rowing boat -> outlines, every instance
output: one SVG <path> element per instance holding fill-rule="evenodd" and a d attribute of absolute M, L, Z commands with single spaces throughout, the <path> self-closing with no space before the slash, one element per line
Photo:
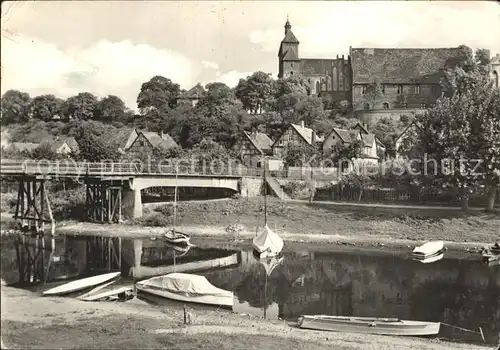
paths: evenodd
<path fill-rule="evenodd" d="M 233 307 L 234 295 L 232 292 L 218 288 L 211 284 L 204 276 L 184 273 L 171 273 L 166 275 L 158 276 L 145 280 L 136 283 L 137 290 L 158 296 L 178 301 L 228 307 Z"/>
<path fill-rule="evenodd" d="M 93 287 L 98 286 L 105 283 L 118 278 L 121 274 L 121 272 L 113 272 L 85 278 L 69 282 L 59 286 L 55 287 L 43 292 L 43 295 L 47 296 L 50 295 L 62 295 L 80 291 Z"/>
<path fill-rule="evenodd" d="M 334 331 L 383 335 L 412 336 L 435 335 L 439 333 L 440 326 L 439 322 L 408 321 L 395 318 L 350 317 L 340 316 L 317 315 L 305 315 L 299 317 L 298 324 L 299 328 L 329 331 Z"/>
<path fill-rule="evenodd" d="M 431 241 L 433 242 L 428 242 L 420 246 L 415 248 L 412 253 L 412 258 L 423 263 L 429 263 L 437 261 L 443 258 L 444 254 L 444 241 Z"/>

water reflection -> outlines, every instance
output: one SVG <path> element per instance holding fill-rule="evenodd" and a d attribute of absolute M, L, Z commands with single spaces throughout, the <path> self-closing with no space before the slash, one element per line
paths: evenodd
<path fill-rule="evenodd" d="M 438 321 L 474 330 L 481 326 L 489 343 L 495 343 L 500 327 L 500 269 L 484 267 L 479 260 L 444 260 L 426 265 L 412 260 L 387 256 L 368 256 L 364 255 L 315 253 L 309 255 L 293 253 L 285 254 L 283 261 L 268 275 L 263 267 L 250 258 L 245 259 L 243 255 L 251 255 L 251 252 L 242 252 L 242 262 L 237 269 L 204 273 L 209 280 L 221 288 L 230 288 L 238 280 L 234 289 L 237 300 L 233 311 L 262 315 L 264 309 L 271 310 L 267 314 L 268 318 L 279 317 L 295 319 L 302 314 L 321 314 L 355 316 L 394 317 L 411 320 Z M 479 335 L 458 332 L 443 327 L 444 336 L 480 341 Z"/>
<path fill-rule="evenodd" d="M 481 327 L 488 343 L 495 344 L 500 330 L 500 268 L 484 266 L 479 259 L 444 259 L 432 264 L 422 264 L 413 260 L 389 255 L 369 255 L 365 254 L 310 252 L 285 252 L 283 258 L 261 262 L 257 261 L 251 251 L 238 251 L 192 248 L 184 254 L 179 252 L 160 242 L 147 239 L 124 241 L 123 250 L 124 277 L 127 273 L 139 273 L 137 279 L 173 272 L 190 272 L 204 275 L 214 286 L 235 292 L 234 311 L 273 319 L 282 318 L 294 320 L 302 314 L 324 314 L 346 316 L 396 317 L 410 320 L 437 321 L 475 330 Z M 78 251 L 78 261 L 68 261 L 69 266 L 85 267 L 85 243 L 80 240 L 66 240 L 58 255 L 69 257 L 60 261 L 72 260 L 70 252 Z M 15 252 L 6 254 L 7 246 L 3 240 L 2 249 L 2 277 L 12 272 L 4 267 L 14 266 Z M 443 336 L 476 341 L 480 339 L 478 335 L 454 331 L 442 326 Z M 66 274 L 68 269 L 59 272 Z"/>

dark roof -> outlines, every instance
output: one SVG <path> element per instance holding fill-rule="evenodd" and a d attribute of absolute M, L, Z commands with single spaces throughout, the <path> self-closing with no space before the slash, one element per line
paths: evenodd
<path fill-rule="evenodd" d="M 168 148 L 166 149 L 178 147 L 177 146 L 177 145 L 170 135 L 164 133 L 161 137 L 158 133 L 154 132 L 141 132 L 144 137 L 149 141 L 154 148 Z"/>
<path fill-rule="evenodd" d="M 308 74 L 320 74 L 324 76 L 326 72 L 331 73 L 334 66 L 337 67 L 337 61 L 341 61 L 343 59 L 341 58 L 337 59 L 301 59 L 300 64 L 301 74 L 305 75 Z M 347 60 L 344 60 L 344 64 L 347 66 L 348 62 Z"/>
<path fill-rule="evenodd" d="M 254 146 L 255 147 L 262 153 L 266 154 L 272 152 L 272 147 L 273 141 L 266 134 L 258 132 L 251 133 L 244 131 L 244 133 Z"/>
<path fill-rule="evenodd" d="M 334 132 L 341 138 L 341 140 L 345 143 L 351 143 L 357 139 L 357 135 L 360 135 L 359 131 L 354 130 L 350 130 L 337 128 L 333 128 L 331 132 L 325 137 L 325 141 L 333 131 Z"/>
<path fill-rule="evenodd" d="M 298 56 L 298 54 L 294 48 L 290 47 L 291 48 L 288 48 L 283 57 L 283 60 L 292 61 L 298 61 L 300 60 Z"/>
<path fill-rule="evenodd" d="M 205 91 L 205 90 L 201 84 L 199 83 L 197 84 L 189 90 L 181 94 L 180 98 L 183 99 L 200 99 L 203 94 Z"/>
<path fill-rule="evenodd" d="M 382 83 L 438 83 L 442 75 L 441 70 L 456 65 L 460 56 L 463 51 L 459 48 L 406 49 L 351 48 L 351 61 L 353 73 L 353 83 L 356 84 L 377 82 Z"/>
<path fill-rule="evenodd" d="M 112 141 L 116 148 L 125 151 L 130 147 L 135 140 L 137 136 L 137 131 L 134 129 L 124 128 L 126 129 L 120 129 Z"/>
<path fill-rule="evenodd" d="M 291 30 L 291 29 L 287 31 L 283 40 L 282 39 L 282 43 L 288 43 L 299 44 L 299 42 L 298 40 Z"/>
<path fill-rule="evenodd" d="M 18 150 L 19 151 L 26 151 L 30 152 L 32 151 L 40 145 L 37 143 L 18 142 L 13 142 L 10 146 L 13 148 Z"/>

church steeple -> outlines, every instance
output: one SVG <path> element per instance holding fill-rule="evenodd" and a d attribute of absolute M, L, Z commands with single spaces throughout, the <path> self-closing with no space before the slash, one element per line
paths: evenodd
<path fill-rule="evenodd" d="M 290 24 L 288 15 L 287 14 L 287 19 L 284 27 L 285 29 L 285 36 L 291 29 L 291 24 Z"/>

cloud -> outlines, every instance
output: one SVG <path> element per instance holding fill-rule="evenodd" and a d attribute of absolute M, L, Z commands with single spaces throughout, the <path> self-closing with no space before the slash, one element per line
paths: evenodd
<path fill-rule="evenodd" d="M 100 97 L 112 94 L 121 97 L 129 108 L 136 109 L 136 99 L 142 83 L 157 75 L 162 75 L 178 83 L 185 88 L 189 88 L 193 83 L 201 70 L 201 66 L 193 64 L 189 59 L 178 53 L 144 44 L 135 44 L 130 41 L 112 42 L 105 40 L 101 40 L 87 47 L 74 47 L 64 51 L 52 44 L 44 42 L 36 38 L 17 36 L 11 40 L 2 40 L 2 91 L 9 89 L 17 89 L 35 95 L 50 93 L 62 98 L 66 98 L 74 94 L 85 91 L 93 93 Z"/>
<path fill-rule="evenodd" d="M 216 80 L 214 81 L 223 83 L 230 87 L 234 87 L 238 84 L 239 80 L 243 78 L 243 79 L 253 74 L 253 72 L 246 72 L 230 71 L 221 75 L 219 71 Z"/>
<path fill-rule="evenodd" d="M 300 42 L 299 50 L 301 57 L 332 57 L 336 54 L 348 53 L 349 46 L 358 47 L 454 47 L 464 44 L 474 48 L 489 48 L 493 53 L 500 52 L 500 35 L 493 28 L 500 28 L 500 13 L 498 4 L 490 2 L 451 2 L 450 4 L 425 2 L 374 2 L 330 2 L 316 5 L 309 11 L 303 10 L 299 7 L 292 9 L 291 23 L 293 32 Z M 277 52 L 284 35 L 283 26 L 257 29 L 249 33 L 248 37 L 250 42 L 258 45 L 265 52 Z"/>
<path fill-rule="evenodd" d="M 208 61 L 203 60 L 201 63 L 202 63 L 203 67 L 208 68 L 214 69 L 217 70 L 219 69 L 219 65 L 218 64 L 214 62 Z"/>

